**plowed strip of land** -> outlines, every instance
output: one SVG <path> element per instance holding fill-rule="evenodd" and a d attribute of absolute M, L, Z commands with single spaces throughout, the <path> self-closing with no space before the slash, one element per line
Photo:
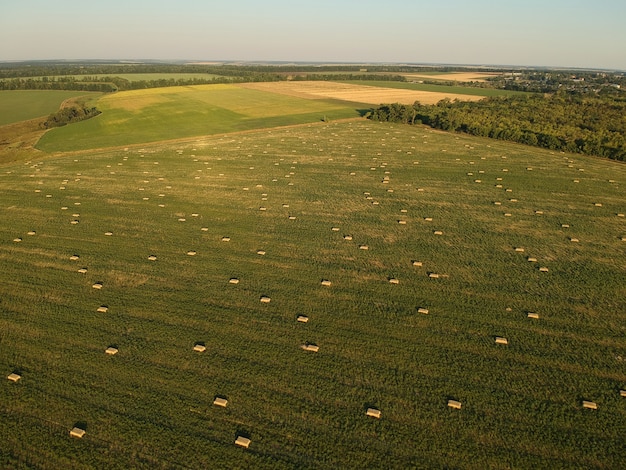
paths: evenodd
<path fill-rule="evenodd" d="M 455 100 L 476 101 L 484 97 L 450 93 L 443 93 L 391 88 L 378 87 L 323 81 L 294 81 L 292 82 L 276 82 L 246 83 L 238 86 L 264 91 L 309 99 L 331 99 L 376 105 L 384 103 L 390 103 L 413 104 L 416 100 L 423 104 L 434 104 L 445 98 Z"/>

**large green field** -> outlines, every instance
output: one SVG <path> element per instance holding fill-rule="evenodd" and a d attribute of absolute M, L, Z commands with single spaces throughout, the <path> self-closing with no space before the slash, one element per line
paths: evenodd
<path fill-rule="evenodd" d="M 331 119 L 355 117 L 359 114 L 353 103 L 328 100 L 313 100 L 248 89 L 233 85 L 199 85 L 195 86 L 161 88 L 121 92 L 102 97 L 96 105 L 103 113 L 95 118 L 48 132 L 39 142 L 38 147 L 46 152 L 80 150 L 98 147 L 109 147 L 189 137 L 320 121 L 325 117 Z"/>
<path fill-rule="evenodd" d="M 13 468 L 622 468 L 625 460 L 626 400 L 619 391 L 626 388 L 626 167 L 618 163 L 410 127 L 356 120 L 192 139 L 184 142 L 50 156 L 1 168 L 0 285 L 0 371 L 21 375 L 19 382 L 0 382 L 0 467 Z M 120 102 L 121 93 L 102 101 L 120 121 L 148 108 L 167 139 L 168 114 L 190 105 L 183 90 L 173 90 L 172 103 Z M 272 121 L 292 105 L 275 102 L 276 111 L 245 109 L 259 94 L 233 103 L 231 87 L 205 100 L 230 131 L 233 113 Z M 86 139 L 98 118 L 66 128 L 73 139 Z M 57 132 L 48 134 L 44 147 L 61 146 Z M 82 440 L 68 436 L 75 424 L 87 431 Z M 251 439 L 248 450 L 234 445 L 238 435 Z M 329 113 L 327 102 L 302 113 Z M 212 404 L 216 396 L 229 400 L 226 409 Z M 380 409 L 380 420 L 365 415 L 368 408 Z M 93 134 L 93 147 L 112 142 Z M 301 349 L 306 343 L 319 346 L 318 353 Z M 583 400 L 597 403 L 597 410 L 583 408 Z M 461 410 L 448 407 L 449 399 L 461 402 Z M 119 349 L 116 355 L 104 354 L 108 346 Z M 152 134 L 137 126 L 143 138 Z"/>
<path fill-rule="evenodd" d="M 99 94 L 80 91 L 44 90 L 14 90 L 10 91 L 0 91 L 0 126 L 45 116 L 58 110 L 63 101 L 74 97 L 91 95 L 96 96 Z"/>

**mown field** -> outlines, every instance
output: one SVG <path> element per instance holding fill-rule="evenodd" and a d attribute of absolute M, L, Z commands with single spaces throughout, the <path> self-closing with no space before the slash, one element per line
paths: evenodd
<path fill-rule="evenodd" d="M 1 167 L 0 286 L 0 371 L 22 375 L 20 381 L 0 383 L 0 466 L 18 468 L 621 468 L 625 460 L 626 374 L 626 196 L 626 167 L 617 163 L 410 127 L 356 120 L 193 139 L 186 142 L 52 156 Z M 82 439 L 70 438 L 69 431 L 76 424 L 87 431 Z M 252 439 L 248 450 L 233 445 L 237 435 Z M 117 102 L 119 119 L 135 110 L 131 99 L 125 109 Z M 226 409 L 212 405 L 215 396 L 229 399 Z M 365 415 L 369 407 L 381 410 L 380 420 Z M 300 349 L 307 342 L 319 346 L 318 353 Z M 447 407 L 449 398 L 462 402 L 461 410 Z M 597 403 L 597 410 L 582 408 L 583 399 Z M 111 345 L 120 350 L 115 356 L 104 353 Z M 508 344 L 495 344 L 495 337 L 506 337 Z M 307 315 L 308 323 L 296 322 L 297 315 Z M 207 347 L 203 353 L 192 350 L 199 343 Z"/>
<path fill-rule="evenodd" d="M 99 94 L 80 91 L 74 91 L 52 90 L 43 91 L 35 90 L 15 90 L 11 91 L 0 91 L 0 126 L 15 123 L 48 115 L 58 110 L 61 105 L 65 100 L 81 96 L 86 96 L 91 95 L 96 96 Z"/>

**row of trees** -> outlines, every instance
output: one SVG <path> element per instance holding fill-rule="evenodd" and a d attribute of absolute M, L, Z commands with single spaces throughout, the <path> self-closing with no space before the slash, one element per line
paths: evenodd
<path fill-rule="evenodd" d="M 56 112 L 49 115 L 47 119 L 43 124 L 43 127 L 47 128 L 60 127 L 70 123 L 82 121 L 96 116 L 102 113 L 96 107 L 75 106 L 63 108 Z"/>
<path fill-rule="evenodd" d="M 374 109 L 369 116 L 372 120 L 417 124 L 422 123 L 438 129 L 460 132 L 557 150 L 600 156 L 622 161 L 626 159 L 626 102 L 596 97 L 559 93 L 551 96 L 531 95 L 487 98 L 477 102 L 468 102 L 444 100 L 435 105 L 422 105 L 417 102 L 413 105 L 389 104 Z"/>

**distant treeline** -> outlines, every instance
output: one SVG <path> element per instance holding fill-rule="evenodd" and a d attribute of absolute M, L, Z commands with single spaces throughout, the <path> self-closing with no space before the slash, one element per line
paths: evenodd
<path fill-rule="evenodd" d="M 417 124 L 422 123 L 441 130 L 460 132 L 557 150 L 600 156 L 621 161 L 626 160 L 626 103 L 622 101 L 597 97 L 558 93 L 550 96 L 534 94 L 487 98 L 476 102 L 470 102 L 443 100 L 435 105 L 422 105 L 417 102 L 413 105 L 389 104 L 374 109 L 369 116 L 372 120 Z"/>

